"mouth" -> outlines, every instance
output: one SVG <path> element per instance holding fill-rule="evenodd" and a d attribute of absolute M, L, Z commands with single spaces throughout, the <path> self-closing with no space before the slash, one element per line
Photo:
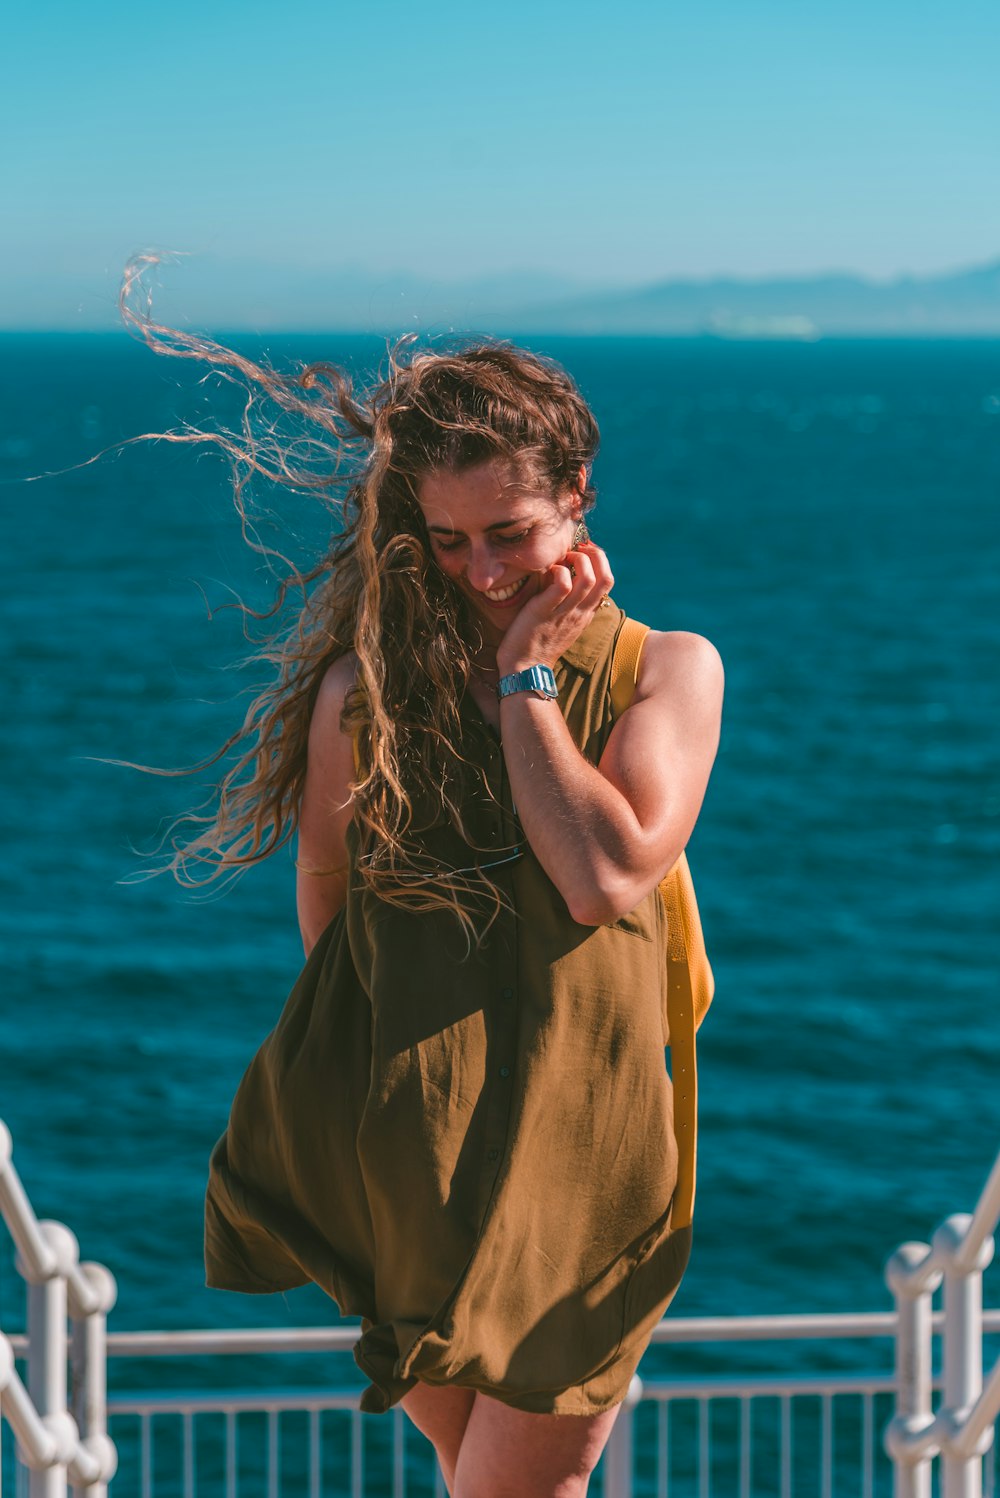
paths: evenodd
<path fill-rule="evenodd" d="M 530 574 L 526 574 L 516 582 L 500 588 L 492 589 L 487 591 L 473 590 L 476 597 L 484 601 L 494 608 L 504 608 L 510 606 L 520 594 L 529 581 Z"/>

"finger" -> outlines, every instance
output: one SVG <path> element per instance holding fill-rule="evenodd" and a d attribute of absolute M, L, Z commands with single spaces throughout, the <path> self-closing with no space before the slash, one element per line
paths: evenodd
<path fill-rule="evenodd" d="M 567 563 L 560 563 L 552 566 L 549 570 L 547 576 L 548 580 L 544 589 L 545 595 L 551 595 L 551 601 L 553 605 L 560 605 L 572 592 L 576 583 Z"/>
<path fill-rule="evenodd" d="M 592 559 L 588 553 L 582 550 L 574 550 L 567 554 L 564 562 L 569 568 L 575 585 L 591 586 L 593 582 L 594 568 Z"/>
<path fill-rule="evenodd" d="M 595 576 L 609 583 L 614 582 L 606 552 L 595 544 L 590 542 L 586 544 L 586 552 L 589 557 L 594 568 Z"/>
<path fill-rule="evenodd" d="M 605 558 L 604 563 L 601 567 L 595 569 L 595 582 L 600 587 L 602 594 L 607 595 L 612 591 L 614 584 L 614 576 L 610 567 Z"/>
<path fill-rule="evenodd" d="M 581 552 L 572 552 L 567 556 L 565 564 L 572 578 L 572 590 L 569 596 L 561 601 L 560 608 L 561 612 L 568 612 L 573 609 L 586 606 L 586 601 L 594 589 L 594 571 L 590 558 Z"/>
<path fill-rule="evenodd" d="M 588 553 L 594 573 L 595 585 L 599 590 L 600 597 L 610 593 L 614 583 L 614 577 L 606 555 L 599 547 L 593 546 L 588 549 Z"/>

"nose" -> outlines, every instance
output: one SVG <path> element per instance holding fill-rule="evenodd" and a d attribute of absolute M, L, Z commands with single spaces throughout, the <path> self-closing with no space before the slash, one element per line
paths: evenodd
<path fill-rule="evenodd" d="M 486 591 L 496 586 L 502 576 L 504 565 L 487 542 L 481 545 L 472 545 L 466 568 L 466 576 L 470 586 L 479 591 Z"/>

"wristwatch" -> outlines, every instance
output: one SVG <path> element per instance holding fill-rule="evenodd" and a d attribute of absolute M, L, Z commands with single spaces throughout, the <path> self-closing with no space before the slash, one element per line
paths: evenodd
<path fill-rule="evenodd" d="M 558 691 L 552 669 L 546 665 L 538 664 L 521 671 L 501 677 L 497 686 L 497 694 L 500 699 L 519 692 L 532 691 L 546 698 L 557 699 Z"/>

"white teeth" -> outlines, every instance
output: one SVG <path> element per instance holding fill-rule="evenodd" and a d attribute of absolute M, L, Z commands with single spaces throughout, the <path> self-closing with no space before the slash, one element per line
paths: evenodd
<path fill-rule="evenodd" d="M 524 586 L 527 581 L 527 575 L 516 583 L 506 588 L 485 591 L 483 596 L 494 602 L 501 602 L 506 601 L 514 596 Z"/>

